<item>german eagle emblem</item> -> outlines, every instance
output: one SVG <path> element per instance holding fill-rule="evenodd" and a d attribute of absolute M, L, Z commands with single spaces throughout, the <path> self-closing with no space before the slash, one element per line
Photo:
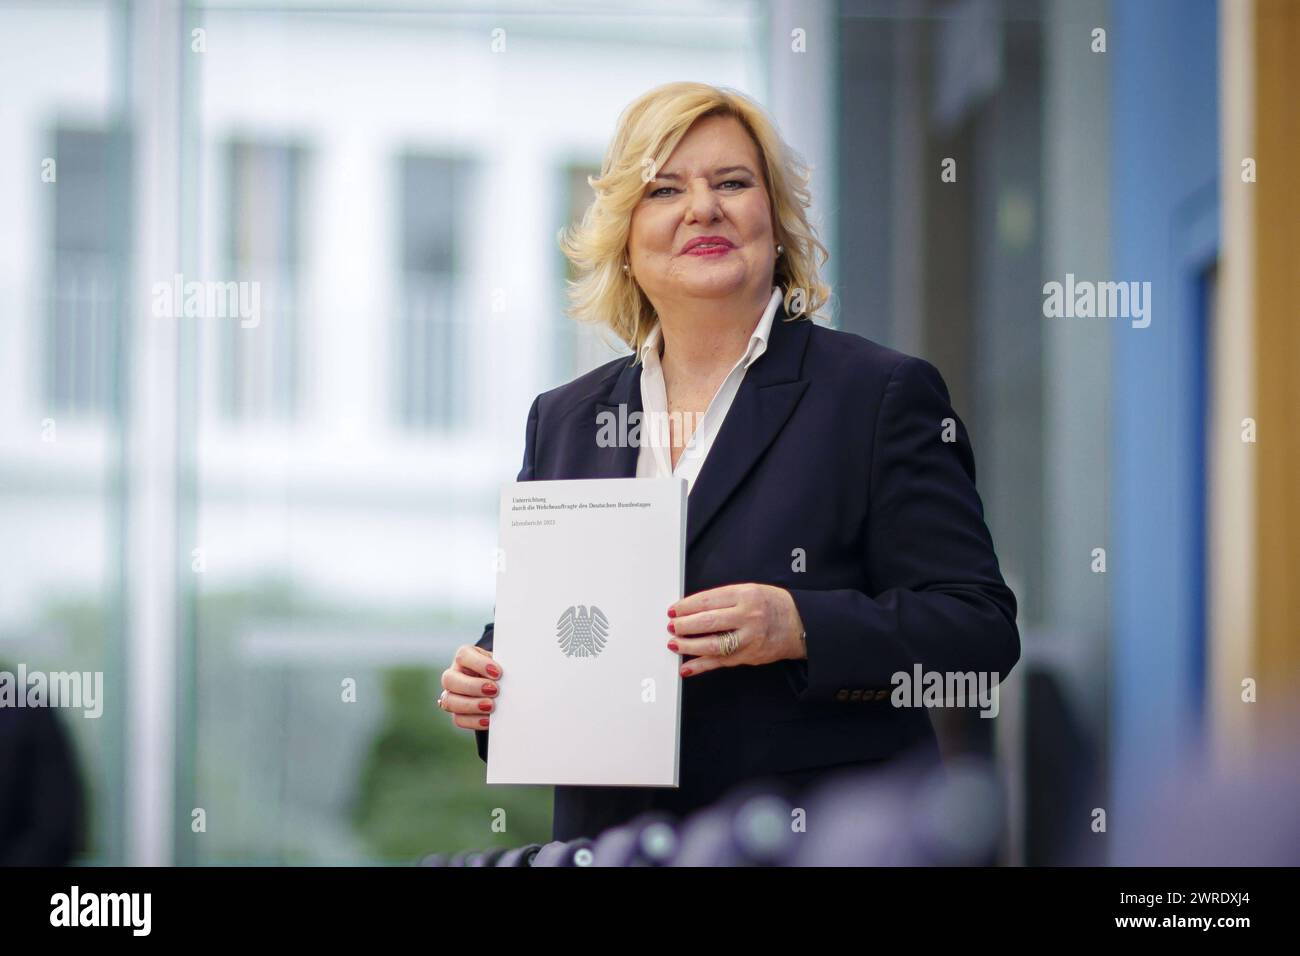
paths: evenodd
<path fill-rule="evenodd" d="M 588 607 L 577 605 L 566 609 L 557 621 L 557 642 L 565 655 L 571 657 L 596 657 L 604 648 L 608 638 L 609 622 L 603 612 L 596 606 Z"/>

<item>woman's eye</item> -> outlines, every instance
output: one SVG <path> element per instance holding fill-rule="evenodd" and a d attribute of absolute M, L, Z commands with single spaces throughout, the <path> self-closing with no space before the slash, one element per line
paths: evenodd
<path fill-rule="evenodd" d="M 737 180 L 728 180 L 720 184 L 720 187 L 732 186 L 739 187 L 736 189 L 730 189 L 726 191 L 738 191 L 741 189 L 747 188 L 748 184 L 746 182 Z M 658 198 L 661 194 L 675 192 L 675 187 L 658 187 L 647 194 L 652 198 Z"/>

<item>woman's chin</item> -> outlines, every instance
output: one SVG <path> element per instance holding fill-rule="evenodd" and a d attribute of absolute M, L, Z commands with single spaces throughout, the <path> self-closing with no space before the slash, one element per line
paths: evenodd
<path fill-rule="evenodd" d="M 726 268 L 720 263 L 712 263 L 699 267 L 690 269 L 678 275 L 681 294 L 700 297 L 719 298 L 742 292 L 746 286 L 746 276 L 743 268 Z"/>

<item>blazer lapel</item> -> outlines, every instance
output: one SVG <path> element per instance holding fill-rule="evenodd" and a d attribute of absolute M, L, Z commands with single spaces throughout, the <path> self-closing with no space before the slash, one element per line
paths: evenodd
<path fill-rule="evenodd" d="M 736 396 L 695 481 L 688 499 L 687 544 L 688 551 L 785 425 L 807 388 L 808 381 L 799 377 L 802 359 L 811 327 L 811 320 L 805 318 L 790 322 L 785 321 L 787 314 L 783 304 L 774 316 L 766 351 L 746 372 Z"/>
<path fill-rule="evenodd" d="M 784 303 L 774 315 L 767 350 L 748 370 L 689 494 L 688 503 L 687 550 L 692 545 L 750 471 L 787 422 L 809 384 L 799 374 L 812 322 L 807 318 L 788 323 Z M 616 437 L 624 435 L 631 426 L 633 412 L 642 412 L 640 385 L 642 365 L 629 359 L 606 396 L 596 400 L 589 447 L 594 448 L 594 466 L 584 475 L 599 478 L 635 478 L 639 449 L 635 444 L 624 442 L 601 447 L 598 441 L 601 420 L 613 423 Z"/>
<path fill-rule="evenodd" d="M 594 466 L 587 476 L 595 478 L 635 478 L 639 447 L 623 440 L 642 411 L 640 380 L 642 364 L 632 365 L 633 360 L 631 356 L 606 397 L 597 401 L 590 442 L 595 451 Z M 604 447 L 600 446 L 601 424 L 604 420 L 613 422 L 615 443 Z"/>

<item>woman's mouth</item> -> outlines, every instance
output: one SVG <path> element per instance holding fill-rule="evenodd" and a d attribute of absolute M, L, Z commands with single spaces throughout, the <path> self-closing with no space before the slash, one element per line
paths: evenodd
<path fill-rule="evenodd" d="M 693 239 L 681 254 L 693 256 L 725 256 L 735 248 L 727 239 L 711 237 L 703 239 Z"/>

